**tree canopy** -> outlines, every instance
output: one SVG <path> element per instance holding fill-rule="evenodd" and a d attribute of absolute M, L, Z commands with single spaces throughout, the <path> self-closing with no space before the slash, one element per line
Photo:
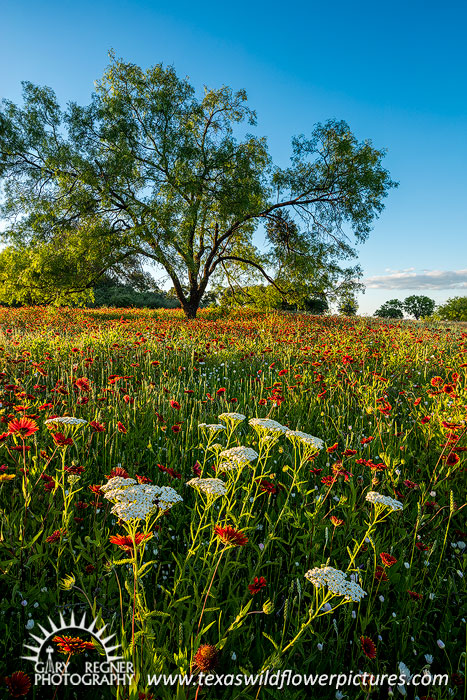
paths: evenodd
<path fill-rule="evenodd" d="M 391 299 L 384 303 L 375 313 L 375 317 L 386 318 L 397 318 L 402 319 L 403 317 L 404 306 L 403 302 L 397 299 Z"/>
<path fill-rule="evenodd" d="M 432 315 L 436 305 L 434 300 L 424 295 L 412 295 L 405 298 L 403 303 L 403 307 L 407 314 L 414 316 L 417 321 L 421 318 L 427 317 Z"/>
<path fill-rule="evenodd" d="M 467 296 L 457 296 L 449 299 L 437 308 L 435 316 L 441 320 L 445 320 L 465 322 L 467 321 Z"/>
<path fill-rule="evenodd" d="M 396 185 L 381 164 L 385 154 L 366 140 L 360 143 L 344 121 L 332 120 L 316 125 L 309 136 L 293 137 L 290 167 L 282 168 L 272 164 L 265 139 L 241 131 L 256 124 L 256 115 L 247 105 L 246 93 L 224 86 L 197 96 L 189 80 L 178 77 L 173 67 L 159 64 L 146 70 L 113 56 L 88 105 L 69 104 L 62 110 L 52 89 L 23 82 L 23 106 L 4 100 L 0 115 L 0 175 L 3 185 L 1 214 L 8 223 L 4 236 L 7 247 L 0 256 L 0 279 L 3 283 L 2 300 L 44 302 L 87 299 L 97 280 L 109 270 L 151 262 L 166 273 L 188 318 L 194 317 L 209 284 L 223 280 L 232 285 L 257 283 L 260 278 L 293 298 L 305 285 L 307 295 L 340 290 L 349 293 L 361 273 L 357 265 L 344 266 L 355 256 L 355 244 L 365 240 L 390 188 Z M 254 235 L 262 222 L 266 243 L 259 245 Z"/>

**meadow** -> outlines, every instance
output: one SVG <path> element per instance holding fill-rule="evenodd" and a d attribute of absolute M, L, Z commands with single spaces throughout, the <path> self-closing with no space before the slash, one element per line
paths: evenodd
<path fill-rule="evenodd" d="M 186 321 L 178 311 L 30 308 L 0 309 L 0 578 L 0 697 L 150 699 L 245 698 L 386 698 L 391 695 L 437 700 L 466 699 L 466 566 L 467 334 L 461 326 L 354 318 L 238 312 L 226 318 L 204 309 L 196 321 Z M 21 658 L 33 635 L 49 629 L 48 620 L 70 619 L 71 612 L 115 633 L 123 658 L 134 665 L 132 685 L 85 689 L 41 687 L 34 683 L 33 664 Z M 149 687 L 148 674 L 254 674 L 282 669 L 304 674 L 354 672 L 357 685 L 311 691 L 301 687 Z M 71 639 L 57 633 L 51 642 L 55 657 L 74 667 L 104 658 L 99 642 L 78 630 Z M 376 686 L 364 674 L 449 674 L 448 686 Z"/>

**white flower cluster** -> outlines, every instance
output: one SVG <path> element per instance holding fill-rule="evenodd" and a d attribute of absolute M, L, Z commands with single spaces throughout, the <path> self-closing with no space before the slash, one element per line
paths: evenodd
<path fill-rule="evenodd" d="M 220 452 L 219 456 L 228 461 L 220 463 L 219 468 L 222 471 L 226 471 L 240 467 L 253 461 L 258 458 L 258 453 L 251 448 L 243 446 L 237 446 Z"/>
<path fill-rule="evenodd" d="M 367 593 L 356 582 L 347 580 L 347 574 L 330 566 L 322 568 L 314 568 L 306 573 L 305 576 L 315 587 L 319 589 L 326 586 L 330 592 L 336 595 L 342 595 L 348 602 L 360 602 Z"/>
<path fill-rule="evenodd" d="M 64 417 L 60 417 L 50 418 L 45 420 L 45 424 L 54 423 L 64 424 L 74 426 L 83 425 L 88 423 L 88 421 L 84 419 L 75 417 L 70 417 L 66 416 Z"/>
<path fill-rule="evenodd" d="M 385 506 L 389 508 L 393 511 L 403 510 L 403 504 L 399 501 L 388 496 L 385 496 L 377 492 L 371 491 L 366 494 L 366 500 L 374 504 L 380 504 Z"/>
<path fill-rule="evenodd" d="M 304 444 L 306 446 L 315 448 L 316 450 L 320 450 L 324 445 L 324 441 L 319 438 L 303 432 L 296 430 L 295 431 L 287 429 L 286 431 L 286 435 L 289 439 L 293 441 L 295 440 L 300 443 Z"/>
<path fill-rule="evenodd" d="M 101 487 L 101 491 L 106 499 L 114 501 L 114 505 L 111 512 L 123 520 L 128 521 L 135 519 L 145 519 L 150 515 L 154 513 L 157 507 L 164 511 L 169 509 L 177 503 L 184 499 L 171 487 L 148 484 L 139 484 L 132 478 L 114 477 Z"/>
<path fill-rule="evenodd" d="M 196 477 L 187 482 L 187 485 L 189 485 L 196 489 L 197 491 L 202 492 L 208 495 L 216 497 L 225 495 L 226 489 L 224 482 L 219 479 L 213 478 L 202 478 Z"/>
<path fill-rule="evenodd" d="M 249 425 L 259 431 L 278 433 L 282 434 L 287 432 L 287 428 L 275 420 L 263 418 L 253 418 L 249 420 Z"/>
<path fill-rule="evenodd" d="M 226 426 L 225 426 L 221 424 L 211 424 L 202 423 L 198 424 L 198 428 L 203 428 L 213 433 L 221 431 L 226 430 Z"/>
<path fill-rule="evenodd" d="M 239 423 L 245 420 L 246 416 L 242 414 L 233 412 L 234 413 L 222 413 L 217 417 L 221 420 L 227 421 L 231 421 L 234 423 Z"/>

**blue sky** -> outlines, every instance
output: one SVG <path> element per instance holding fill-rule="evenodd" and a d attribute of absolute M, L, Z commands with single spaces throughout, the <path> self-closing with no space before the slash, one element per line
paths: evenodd
<path fill-rule="evenodd" d="M 452 296 L 467 293 L 467 174 L 467 53 L 464 48 L 467 6 L 464 2 L 398 1 L 390 3 L 360 2 L 298 2 L 294 3 L 254 2 L 218 3 L 118 1 L 40 2 L 4 0 L 2 7 L 3 36 L 0 46 L 0 96 L 19 102 L 21 79 L 52 86 L 62 103 L 71 100 L 87 103 L 95 79 L 99 78 L 108 62 L 107 51 L 113 47 L 118 56 L 146 67 L 159 62 L 173 64 L 180 75 L 188 75 L 195 86 L 245 88 L 258 117 L 257 134 L 267 136 L 273 160 L 284 166 L 288 161 L 291 135 L 311 132 L 314 123 L 333 117 L 346 120 L 359 139 L 370 138 L 376 146 L 388 149 L 385 165 L 400 184 L 386 199 L 386 207 L 367 242 L 358 249 L 368 291 L 359 298 L 361 313 L 372 313 L 384 300 L 423 292 L 440 302 Z"/>

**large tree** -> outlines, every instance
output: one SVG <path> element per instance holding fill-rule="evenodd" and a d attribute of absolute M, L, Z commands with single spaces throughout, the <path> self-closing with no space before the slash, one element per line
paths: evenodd
<path fill-rule="evenodd" d="M 173 68 L 160 65 L 146 70 L 113 57 L 88 106 L 71 103 L 63 111 L 51 89 L 24 82 L 24 103 L 21 107 L 5 100 L 0 115 L 0 176 L 3 182 L 3 218 L 9 221 L 4 237 L 9 246 L 0 263 L 0 280 L 9 299 L 44 301 L 82 298 L 102 274 L 119 266 L 150 261 L 166 270 L 187 317 L 193 318 L 213 276 L 237 281 L 254 271 L 286 294 L 293 293 L 301 279 L 318 291 L 340 273 L 348 282 L 359 268 L 340 268 L 340 261 L 355 257 L 354 244 L 365 240 L 390 188 L 395 185 L 381 163 L 385 152 L 356 139 L 345 122 L 332 120 L 316 126 L 309 139 L 302 135 L 293 139 L 290 168 L 273 167 L 265 139 L 243 133 L 241 124 L 255 125 L 255 114 L 247 106 L 245 92 L 222 87 L 197 96 L 187 79 L 180 79 Z M 253 235 L 263 222 L 264 244 L 256 245 Z M 8 273 L 14 259 L 15 277 Z"/>

